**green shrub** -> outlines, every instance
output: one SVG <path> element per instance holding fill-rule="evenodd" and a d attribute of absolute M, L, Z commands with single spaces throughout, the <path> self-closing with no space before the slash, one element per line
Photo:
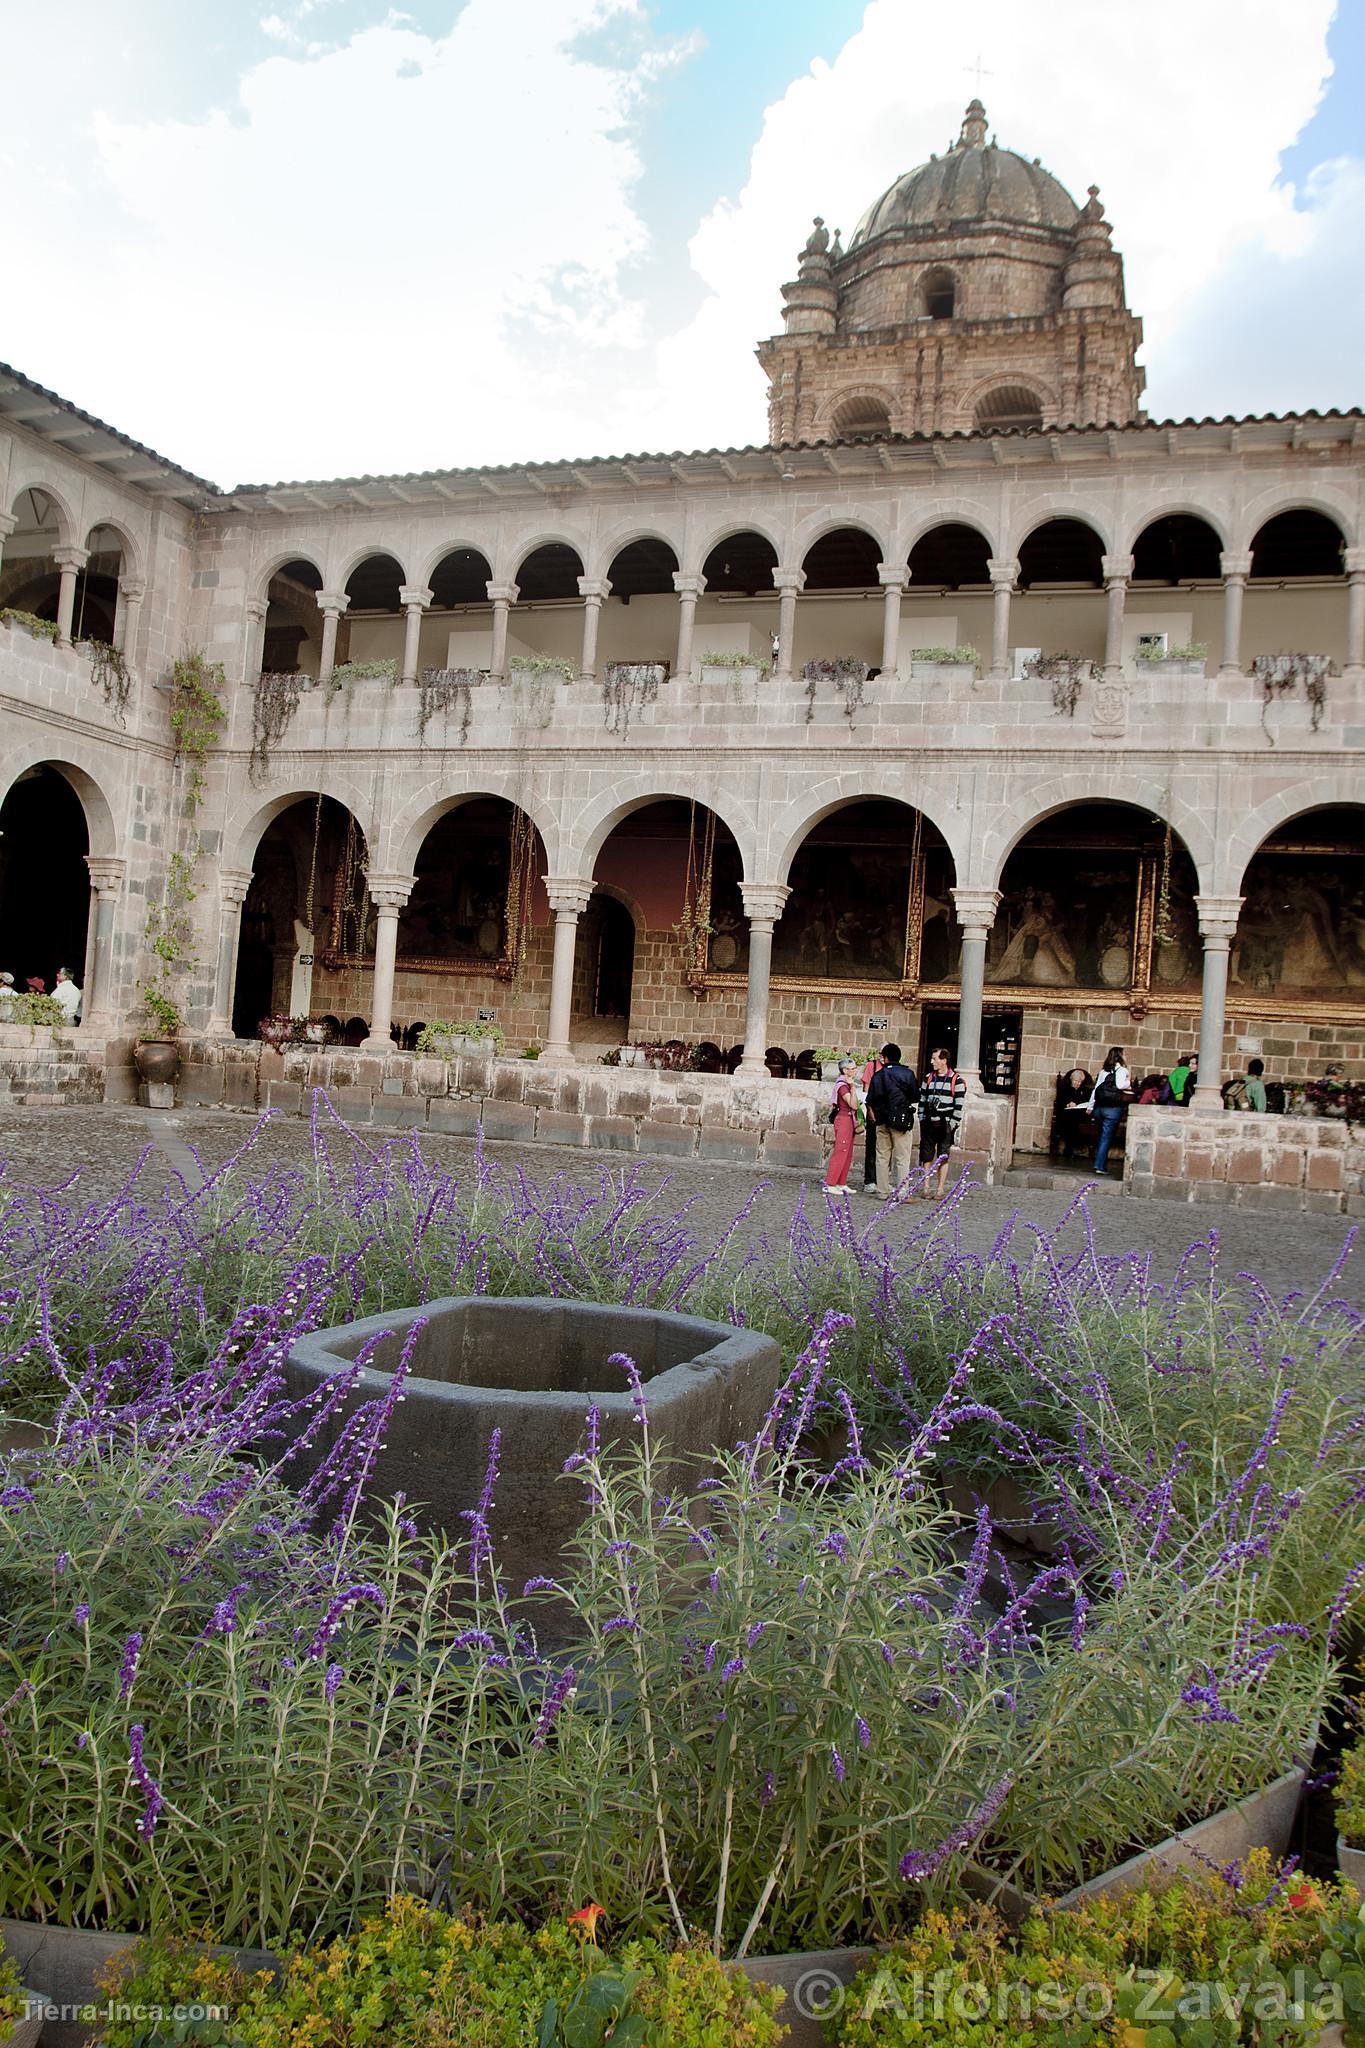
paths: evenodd
<path fill-rule="evenodd" d="M 24 2016 L 26 2004 L 15 1965 L 0 1946 L 0 2043 L 7 2041 L 13 2033 L 16 2023 Z"/>
<path fill-rule="evenodd" d="M 105 1974 L 104 1987 L 123 2005 L 227 2007 L 229 2016 L 222 2039 L 253 2048 L 296 2048 L 344 2043 L 350 2048 L 539 2048 L 542 2040 L 582 2048 L 612 2037 L 581 2023 L 610 2008 L 601 1992 L 614 1990 L 618 2009 L 636 2015 L 644 2029 L 616 2035 L 643 2048 L 773 2048 L 784 2032 L 772 2016 L 778 1995 L 725 1968 L 700 1947 L 675 1949 L 647 1940 L 622 1943 L 609 1958 L 558 1921 L 532 1932 L 516 1921 L 481 1923 L 454 1917 L 402 1896 L 346 1939 L 292 1956 L 281 1980 L 245 1977 L 226 1962 L 201 1955 L 184 1943 L 140 1943 L 128 1962 Z M 144 2048 L 147 2038 L 136 2021 L 115 2020 L 105 2027 L 105 2048 Z M 576 2015 L 581 2025 L 541 2035 L 550 2006 L 559 2021 Z"/>
<path fill-rule="evenodd" d="M 1365 1741 L 1358 1741 L 1345 1752 L 1335 1795 L 1336 1808 L 1339 1830 L 1346 1843 L 1353 1847 L 1365 1848 Z"/>
<path fill-rule="evenodd" d="M 68 1021 L 65 1011 L 53 995 L 42 993 L 25 992 L 14 994 L 7 1005 L 0 1009 L 0 1023 L 33 1026 L 64 1026 Z"/>

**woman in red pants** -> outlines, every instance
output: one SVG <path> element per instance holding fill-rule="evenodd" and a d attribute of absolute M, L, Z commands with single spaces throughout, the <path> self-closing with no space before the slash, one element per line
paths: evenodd
<path fill-rule="evenodd" d="M 858 1106 L 856 1079 L 857 1063 L 850 1058 L 839 1061 L 840 1077 L 834 1088 L 832 1106 L 835 1135 L 833 1148 L 825 1176 L 826 1189 L 847 1191 L 848 1177 L 851 1165 L 857 1126 Z"/>

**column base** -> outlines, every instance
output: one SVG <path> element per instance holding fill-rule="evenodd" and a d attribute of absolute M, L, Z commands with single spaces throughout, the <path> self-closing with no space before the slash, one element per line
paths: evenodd
<path fill-rule="evenodd" d="M 734 1071 L 732 1079 L 756 1079 L 771 1078 L 765 1060 L 752 1061 L 743 1058 Z"/>
<path fill-rule="evenodd" d="M 1201 1113 L 1226 1112 L 1226 1105 L 1223 1098 L 1220 1086 L 1203 1087 L 1197 1083 L 1195 1090 L 1190 1100 L 1189 1107 Z"/>
<path fill-rule="evenodd" d="M 542 1048 L 541 1061 L 552 1061 L 562 1064 L 578 1064 L 571 1045 L 567 1043 L 547 1043 Z"/>
<path fill-rule="evenodd" d="M 984 1097 L 986 1093 L 979 1069 L 958 1068 L 958 1072 L 965 1085 L 967 1096 L 972 1097 Z"/>
<path fill-rule="evenodd" d="M 400 1046 L 389 1036 L 380 1037 L 372 1035 L 365 1038 L 358 1049 L 369 1052 L 393 1053 L 401 1050 Z"/>

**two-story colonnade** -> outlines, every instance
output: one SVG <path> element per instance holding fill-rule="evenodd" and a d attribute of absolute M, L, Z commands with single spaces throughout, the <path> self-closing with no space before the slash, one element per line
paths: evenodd
<path fill-rule="evenodd" d="M 741 1081 L 818 1047 L 949 1041 L 973 1085 L 1012 1099 L 1015 1146 L 1045 1146 L 1057 1073 L 1121 1042 L 1140 1071 L 1199 1046 L 1204 1104 L 1255 1047 L 1288 1083 L 1360 1060 L 1365 1029 L 1365 421 L 1359 413 L 1156 423 L 1141 412 L 1140 336 L 1096 191 L 1080 207 L 1039 164 L 994 146 L 975 101 L 952 148 L 883 194 L 844 247 L 817 222 L 785 297 L 784 329 L 758 350 L 770 384 L 770 442 L 755 447 L 217 490 L 13 372 L 0 373 L 0 608 L 19 615 L 0 629 L 0 968 L 48 979 L 63 960 L 85 974 L 88 1033 L 131 1036 L 146 968 L 146 922 L 185 829 L 166 681 L 173 660 L 195 648 L 225 671 L 227 720 L 207 759 L 188 1016 L 199 1038 L 251 1038 L 267 1013 L 325 1015 L 374 1050 L 432 1019 L 492 1012 L 512 1048 L 538 1041 L 550 1062 L 587 1061 L 621 1040 L 710 1042 Z"/>

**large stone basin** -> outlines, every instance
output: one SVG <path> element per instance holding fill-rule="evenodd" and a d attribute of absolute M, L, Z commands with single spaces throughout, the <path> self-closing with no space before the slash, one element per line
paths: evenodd
<path fill-rule="evenodd" d="M 562 1546 L 579 1526 L 586 1507 L 583 1485 L 561 1475 L 566 1458 L 582 1444 L 589 1405 L 598 1407 L 603 1444 L 638 1435 L 629 1387 L 608 1356 L 626 1352 L 639 1367 L 651 1429 L 680 1480 L 680 1466 L 755 1435 L 782 1375 L 779 1347 L 768 1337 L 682 1315 L 545 1298 L 446 1298 L 315 1333 L 295 1342 L 285 1370 L 293 1397 L 307 1396 L 351 1362 L 372 1338 L 381 1338 L 347 1402 L 340 1405 L 308 1457 L 289 1469 L 302 1479 L 329 1447 L 356 1404 L 385 1394 L 414 1322 L 427 1318 L 415 1344 L 404 1400 L 397 1405 L 371 1474 L 371 1496 L 405 1492 L 418 1525 L 462 1540 L 482 1488 L 491 1433 L 501 1430 L 500 1466 L 491 1527 L 503 1576 L 514 1593 L 532 1576 L 557 1576 Z"/>

